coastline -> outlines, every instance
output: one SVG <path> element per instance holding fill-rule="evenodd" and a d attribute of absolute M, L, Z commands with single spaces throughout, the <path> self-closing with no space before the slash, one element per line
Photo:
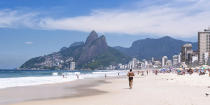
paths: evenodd
<path fill-rule="evenodd" d="M 31 99 L 20 100 L 9 103 L 8 105 L 140 105 L 138 104 L 147 105 L 210 105 L 210 96 L 206 96 L 205 93 L 210 93 L 210 79 L 205 76 L 198 76 L 197 74 L 193 75 L 188 75 L 182 76 L 170 73 L 171 74 L 158 74 L 157 76 L 150 72 L 149 76 L 145 76 L 136 75 L 134 79 L 134 87 L 130 90 L 128 87 L 128 79 L 124 76 L 120 77 L 116 77 L 100 78 L 79 80 L 65 83 L 50 84 L 44 85 L 24 87 L 4 89 L 12 95 L 27 96 L 30 93 L 32 97 L 29 96 Z M 2 90 L 0 90 L 0 95 L 5 96 L 5 93 L 2 93 Z M 20 94 L 21 92 L 20 90 L 24 91 L 24 94 Z M 14 100 L 14 96 L 9 98 L 13 98 Z M 194 80 L 197 79 L 197 81 Z"/>
<path fill-rule="evenodd" d="M 207 84 L 203 85 L 196 84 L 191 82 L 192 77 L 174 75 L 174 77 L 171 76 L 171 74 L 160 74 L 156 77 L 153 73 L 148 76 L 136 76 L 134 79 L 134 88 L 130 90 L 128 87 L 128 82 L 127 78 L 112 78 L 102 79 L 102 84 L 98 85 L 91 85 L 88 89 L 93 91 L 89 93 L 80 93 L 80 95 L 76 95 L 71 97 L 63 97 L 50 99 L 38 100 L 34 100 L 28 101 L 12 104 L 13 105 L 71 105 L 125 105 L 140 105 L 138 104 L 147 105 L 210 105 L 210 96 L 206 96 L 205 93 L 210 91 L 209 84 L 210 86 L 210 78 L 206 79 L 198 78 L 200 80 L 206 80 Z M 189 78 L 185 80 L 178 80 L 185 78 Z"/>
<path fill-rule="evenodd" d="M 96 78 L 94 79 L 84 79 L 67 82 L 62 83 L 46 84 L 31 86 L 26 86 L 14 87 L 2 89 L 0 89 L 0 105 L 8 105 L 21 102 L 33 101 L 40 100 L 44 100 L 62 98 L 66 98 L 81 97 L 85 96 L 94 95 L 105 93 L 105 91 L 103 91 L 90 88 L 93 87 L 106 83 L 108 83 L 102 78 Z"/>

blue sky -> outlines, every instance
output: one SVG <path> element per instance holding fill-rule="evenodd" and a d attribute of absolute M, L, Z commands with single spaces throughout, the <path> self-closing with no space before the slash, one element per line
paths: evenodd
<path fill-rule="evenodd" d="M 133 41 L 148 37 L 156 38 L 168 35 L 169 36 L 180 39 L 190 41 L 197 41 L 197 32 L 201 31 L 209 26 L 210 20 L 210 1 L 206 0 L 153 0 L 0 0 L 0 68 L 13 68 L 18 67 L 27 60 L 33 57 L 39 56 L 57 51 L 64 46 L 69 46 L 71 43 L 79 41 L 84 41 L 91 30 L 96 30 L 100 35 L 103 34 L 107 37 L 108 44 L 111 46 L 118 46 L 129 47 Z"/>

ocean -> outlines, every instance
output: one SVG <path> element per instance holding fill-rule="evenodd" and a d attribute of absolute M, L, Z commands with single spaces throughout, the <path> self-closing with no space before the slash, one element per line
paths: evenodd
<path fill-rule="evenodd" d="M 123 70 L 96 70 L 92 71 L 82 70 L 76 70 L 72 71 L 68 70 L 0 70 L 0 89 L 12 87 L 23 86 L 28 86 L 45 84 L 60 83 L 64 82 L 73 81 L 79 79 L 96 78 L 108 76 L 118 76 L 118 72 L 120 76 L 121 75 L 126 75 L 127 71 Z"/>

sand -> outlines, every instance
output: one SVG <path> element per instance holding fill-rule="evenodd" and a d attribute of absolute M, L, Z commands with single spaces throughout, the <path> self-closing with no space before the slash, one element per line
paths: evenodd
<path fill-rule="evenodd" d="M 95 94 L 80 93 L 80 95 L 73 97 L 63 97 L 51 99 L 41 100 L 35 100 L 17 103 L 12 105 L 210 105 L 210 96 L 206 96 L 205 93 L 210 93 L 210 88 L 207 87 L 210 86 L 210 76 L 208 79 L 206 76 L 200 77 L 197 75 L 188 76 L 190 75 L 182 76 L 178 76 L 174 74 L 161 74 L 157 76 L 151 74 L 148 76 L 136 76 L 134 79 L 134 85 L 133 89 L 128 89 L 128 82 L 127 78 L 109 78 L 104 80 L 106 81 L 102 84 L 89 87 L 92 92 L 88 92 Z M 200 82 L 202 84 L 199 84 L 199 80 Z M 88 91 L 90 90 L 85 90 Z"/>
<path fill-rule="evenodd" d="M 99 79 L 99 78 L 97 79 L 87 79 L 74 81 L 62 83 L 52 84 L 40 85 L 34 86 L 30 86 L 16 87 L 12 88 L 0 89 L 0 105 L 7 105 L 9 104 L 21 102 L 35 100 L 41 100 L 52 99 L 61 98 L 80 97 L 82 94 L 83 96 L 99 94 L 103 93 L 103 91 L 91 89 L 90 87 L 96 86 L 101 84 L 103 83 L 104 85 L 105 81 L 103 79 Z"/>

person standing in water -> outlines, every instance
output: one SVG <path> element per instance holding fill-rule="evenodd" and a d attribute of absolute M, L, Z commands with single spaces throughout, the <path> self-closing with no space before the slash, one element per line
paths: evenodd
<path fill-rule="evenodd" d="M 130 73 L 129 71 L 127 75 L 129 80 L 129 85 L 130 89 L 132 89 L 133 83 L 133 77 L 135 76 L 133 72 L 132 73 L 132 69 L 130 69 Z"/>

